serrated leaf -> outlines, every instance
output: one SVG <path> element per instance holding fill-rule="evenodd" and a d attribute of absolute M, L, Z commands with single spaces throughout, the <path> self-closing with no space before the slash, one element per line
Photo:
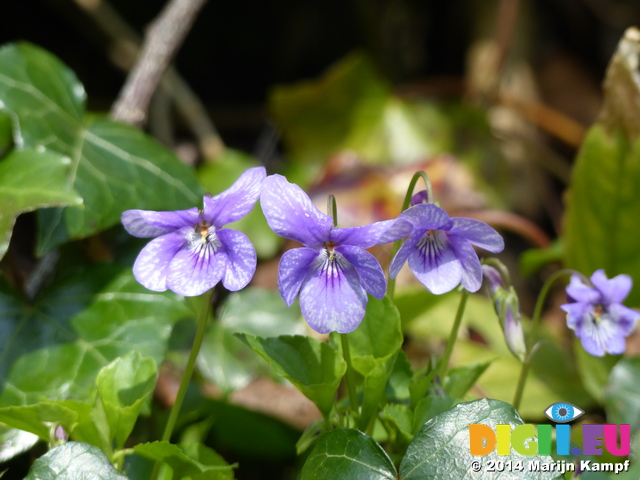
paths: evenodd
<path fill-rule="evenodd" d="M 354 429 L 335 429 L 323 435 L 307 459 L 302 469 L 301 480 L 320 480 L 331 479 L 354 480 L 364 479 L 371 480 L 396 480 L 396 469 L 386 453 L 374 439 Z"/>
<path fill-rule="evenodd" d="M 126 476 L 116 471 L 106 457 L 98 447 L 80 442 L 68 442 L 60 446 L 52 449 L 47 453 L 35 461 L 25 480 L 85 480 L 89 478 L 97 480 L 127 480 Z"/>
<path fill-rule="evenodd" d="M 38 251 L 42 253 L 54 247 L 67 237 L 79 239 L 118 223 L 122 212 L 127 209 L 172 210 L 197 206 L 200 202 L 200 188 L 192 171 L 178 160 L 174 154 L 146 135 L 133 127 L 103 119 L 91 121 L 85 116 L 85 95 L 83 87 L 72 72 L 56 58 L 44 50 L 27 43 L 5 46 L 0 52 L 0 99 L 3 109 L 13 113 L 15 142 L 18 149 L 43 147 L 68 157 L 71 161 L 71 168 L 67 176 L 68 186 L 76 190 L 83 199 L 85 209 L 65 208 L 62 212 L 49 210 L 40 214 L 40 227 Z"/>
<path fill-rule="evenodd" d="M 401 448 L 403 453 L 413 437 L 414 412 L 407 406 L 402 404 L 386 404 L 380 415 L 380 419 L 387 425 L 387 430 L 392 432 L 393 438 Z"/>
<path fill-rule="evenodd" d="M 158 294 L 149 292 L 137 283 L 129 269 L 116 266 L 103 266 L 83 269 L 75 275 L 56 280 L 53 286 L 43 293 L 33 305 L 25 303 L 0 279 L 0 359 L 0 379 L 3 390 L 0 396 L 0 406 L 34 404 L 44 397 L 52 400 L 70 398 L 86 400 L 100 369 L 116 358 L 132 350 L 151 357 L 158 363 L 162 360 L 173 322 L 191 315 L 178 296 L 168 293 Z"/>
<path fill-rule="evenodd" d="M 144 401 L 148 399 L 155 387 L 157 378 L 157 368 L 155 360 L 149 357 L 143 357 L 138 351 L 132 351 L 116 359 L 99 372 L 96 381 L 98 396 L 94 408 L 103 409 L 109 433 L 109 438 L 115 439 L 117 449 L 123 448 L 126 440 L 132 431 L 141 409 Z"/>
<path fill-rule="evenodd" d="M 233 479 L 233 465 L 228 465 L 216 452 L 201 444 L 185 444 L 175 445 L 165 441 L 138 444 L 133 449 L 135 453 L 150 459 L 166 463 L 173 471 L 173 479 L 179 479 L 188 476 L 195 480 L 228 480 Z"/>
<path fill-rule="evenodd" d="M 256 357 L 249 347 L 232 334 L 238 332 L 265 337 L 283 335 L 301 334 L 306 331 L 297 302 L 292 308 L 285 305 L 277 291 L 251 287 L 231 293 L 227 298 L 218 317 L 218 321 L 210 325 L 205 337 L 198 360 L 198 369 L 206 380 L 215 384 L 226 394 L 245 387 L 254 377 L 261 373 L 270 374 L 269 370 L 260 359 Z"/>
<path fill-rule="evenodd" d="M 41 208 L 68 205 L 82 206 L 82 199 L 73 189 L 69 188 L 68 178 L 71 168 L 71 162 L 69 158 L 51 151 L 25 149 L 20 151 L 13 151 L 5 158 L 0 161 L 0 260 L 4 255 L 8 247 L 14 223 L 18 215 Z"/>
<path fill-rule="evenodd" d="M 290 381 L 308 398 L 316 404 L 319 409 L 326 417 L 332 409 L 336 392 L 342 378 L 346 371 L 346 364 L 342 357 L 328 345 L 313 338 L 301 336 L 280 336 L 276 338 L 265 338 L 239 333 L 236 335 L 267 361 L 277 373 L 283 376 Z"/>
<path fill-rule="evenodd" d="M 497 424 L 516 426 L 524 423 L 511 405 L 497 400 L 482 399 L 471 402 L 462 403 L 428 421 L 415 436 L 408 448 L 400 466 L 400 480 L 467 480 L 487 478 L 487 473 L 481 469 L 477 472 L 471 469 L 472 461 L 481 458 L 484 465 L 491 460 L 502 460 L 523 461 L 524 465 L 533 460 L 538 460 L 542 463 L 551 463 L 555 461 L 549 456 L 524 456 L 514 452 L 509 456 L 499 456 L 494 452 L 482 457 L 475 457 L 470 454 L 469 424 L 484 424 L 494 428 Z M 490 475 L 493 480 L 514 480 L 518 479 L 535 480 L 553 480 L 561 477 L 551 472 L 530 472 L 526 468 L 522 471 L 496 472 Z"/>
<path fill-rule="evenodd" d="M 456 367 L 449 370 L 443 382 L 443 387 L 449 396 L 453 398 L 463 398 L 469 390 L 486 370 L 491 365 L 492 361 L 491 361 Z"/>

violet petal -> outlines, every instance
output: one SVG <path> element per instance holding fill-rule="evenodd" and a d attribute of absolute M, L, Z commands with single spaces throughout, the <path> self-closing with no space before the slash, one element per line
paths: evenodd
<path fill-rule="evenodd" d="M 349 245 L 364 248 L 369 248 L 375 245 L 384 244 L 398 240 L 410 234 L 413 229 L 412 223 L 402 220 L 395 219 L 391 220 L 377 222 L 365 226 L 342 228 L 334 228 L 331 230 L 329 240 L 340 245 Z"/>
<path fill-rule="evenodd" d="M 149 242 L 140 252 L 133 266 L 133 272 L 137 281 L 146 288 L 153 291 L 164 291 L 168 289 L 166 283 L 168 266 L 173 258 L 184 246 L 186 242 L 186 235 L 189 228 L 186 227 L 181 230 L 163 235 Z"/>
<path fill-rule="evenodd" d="M 491 227 L 485 223 L 474 219 L 458 217 L 451 219 L 453 226 L 451 230 L 452 235 L 464 238 L 473 244 L 490 252 L 495 253 L 501 252 L 504 248 L 504 241 L 501 235 Z"/>
<path fill-rule="evenodd" d="M 283 254 L 279 262 L 278 275 L 278 285 L 280 293 L 287 306 L 291 306 L 298 295 L 302 284 L 312 263 L 319 255 L 318 251 L 310 248 L 303 247 L 289 250 Z"/>
<path fill-rule="evenodd" d="M 377 259 L 371 254 L 365 250 L 358 247 L 344 245 L 335 247 L 335 251 L 344 256 L 355 268 L 360 277 L 361 284 L 367 292 L 378 299 L 382 299 L 386 292 L 387 283 L 382 269 Z"/>
<path fill-rule="evenodd" d="M 219 229 L 216 233 L 223 246 L 228 258 L 226 270 L 222 281 L 225 288 L 231 291 L 236 291 L 245 287 L 251 280 L 255 274 L 257 259 L 255 248 L 251 242 L 245 234 L 235 230 L 229 229 Z"/>
<path fill-rule="evenodd" d="M 332 219 L 318 210 L 307 195 L 299 186 L 289 183 L 282 175 L 270 175 L 262 184 L 260 202 L 265 216 L 270 227 L 276 234 L 299 242 L 308 247 L 318 247 L 328 240 L 332 224 Z"/>
<path fill-rule="evenodd" d="M 312 329 L 319 333 L 328 333 L 334 331 L 341 333 L 348 333 L 356 329 L 364 316 L 367 302 L 367 295 L 360 283 L 360 278 L 354 266 L 341 256 L 336 256 L 333 260 L 329 260 L 328 255 L 323 253 L 314 261 L 301 287 L 300 294 L 300 306 L 305 319 Z"/>
<path fill-rule="evenodd" d="M 451 246 L 461 266 L 462 272 L 461 282 L 463 287 L 470 292 L 474 292 L 478 291 L 482 284 L 482 267 L 477 254 L 468 241 L 457 237 L 451 234 L 448 238 Z"/>
<path fill-rule="evenodd" d="M 632 281 L 630 276 L 622 274 L 616 276 L 608 280 L 603 270 L 601 269 L 593 273 L 591 277 L 591 281 L 596 288 L 600 291 L 602 304 L 608 305 L 616 303 L 622 303 L 628 295 L 632 287 Z"/>
<path fill-rule="evenodd" d="M 200 295 L 211 289 L 223 278 L 228 262 L 227 254 L 221 246 L 215 251 L 212 243 L 207 245 L 187 248 L 180 250 L 169 264 L 167 279 L 167 287 L 176 293 L 183 296 L 195 296 Z"/>
<path fill-rule="evenodd" d="M 141 238 L 147 238 L 162 235 L 186 226 L 195 226 L 200 220 L 198 209 L 194 207 L 193 209 L 173 211 L 126 210 L 122 213 L 121 220 L 122 224 L 129 234 Z"/>
<path fill-rule="evenodd" d="M 266 174 L 264 167 L 255 167 L 247 170 L 241 175 L 231 187 L 219 194 L 210 198 L 204 196 L 204 204 L 203 215 L 204 219 L 219 227 L 236 221 L 247 215 L 252 209 L 259 198 L 261 185 L 265 178 Z"/>

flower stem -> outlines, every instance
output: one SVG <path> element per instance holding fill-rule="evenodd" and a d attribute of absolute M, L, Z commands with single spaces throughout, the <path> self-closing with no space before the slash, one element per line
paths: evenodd
<path fill-rule="evenodd" d="M 211 308 L 211 302 L 213 293 L 213 289 L 203 295 L 203 302 L 198 319 L 197 329 L 188 360 L 184 370 L 177 394 L 164 430 L 162 441 L 170 441 L 177 420 L 189 385 L 193 374 L 196 362 L 205 334 Z M 151 478 L 157 478 L 161 463 L 156 462 Z"/>
<path fill-rule="evenodd" d="M 518 411 L 522 399 L 528 375 L 532 361 L 537 349 L 535 348 L 541 321 L 542 310 L 545 304 L 549 292 L 553 284 L 559 279 L 564 276 L 579 273 L 569 269 L 563 269 L 556 272 L 547 279 L 543 286 L 536 302 L 532 320 L 532 325 L 527 340 L 527 355 L 522 365 L 521 370 L 514 397 L 513 404 L 514 408 Z"/>
<path fill-rule="evenodd" d="M 349 342 L 346 334 L 340 334 L 342 344 L 343 356 L 347 365 L 346 376 L 346 383 L 352 411 L 357 414 L 359 408 L 353 367 L 351 361 Z"/>
<path fill-rule="evenodd" d="M 327 215 L 331 216 L 331 217 L 333 221 L 333 227 L 337 227 L 338 225 L 337 205 L 335 197 L 333 194 L 329 194 L 327 200 Z"/>
<path fill-rule="evenodd" d="M 420 178 L 422 178 L 425 184 L 427 193 L 427 199 L 431 204 L 433 201 L 433 192 L 430 180 L 427 174 L 423 171 L 419 171 L 414 174 L 410 182 L 403 202 L 402 211 L 403 212 L 409 208 L 415 186 Z M 391 278 L 388 280 L 387 293 L 388 296 L 392 301 L 394 297 L 396 280 Z M 393 245 L 391 257 L 393 259 L 400 248 L 403 241 L 403 239 L 398 239 Z"/>
<path fill-rule="evenodd" d="M 438 371 L 439 376 L 441 380 L 444 379 L 455 343 L 457 339 L 459 330 L 466 305 L 470 293 L 465 289 L 463 289 L 459 305 L 454 322 L 446 348 L 442 358 L 440 360 Z"/>

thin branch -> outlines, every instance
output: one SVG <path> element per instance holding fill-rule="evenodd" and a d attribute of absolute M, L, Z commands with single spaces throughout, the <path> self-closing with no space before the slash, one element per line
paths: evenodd
<path fill-rule="evenodd" d="M 206 0 L 170 0 L 158 17 L 150 25 L 137 62 L 131 71 L 122 90 L 111 111 L 111 117 L 116 120 L 139 126 L 145 123 L 151 98 L 176 51 L 182 43 L 193 23 L 196 17 Z"/>
<path fill-rule="evenodd" d="M 216 128 L 199 98 L 174 67 L 170 65 L 160 82 L 160 89 L 173 100 L 177 111 L 198 140 L 200 151 L 205 158 L 215 158 L 224 150 L 225 146 Z M 140 51 L 141 37 L 119 14 L 110 4 L 107 0 L 75 0 L 75 2 L 111 40 L 112 44 L 110 57 L 115 65 L 128 72 L 133 66 Z"/>

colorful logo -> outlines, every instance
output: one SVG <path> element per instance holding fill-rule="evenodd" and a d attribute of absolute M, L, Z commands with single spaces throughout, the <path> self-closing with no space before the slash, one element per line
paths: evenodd
<path fill-rule="evenodd" d="M 584 411 L 574 405 L 564 402 L 559 402 L 549 406 L 544 412 L 549 419 L 556 423 L 555 428 L 556 454 L 561 456 L 578 455 L 598 456 L 603 454 L 605 450 L 613 456 L 628 456 L 630 452 L 630 425 L 626 424 L 619 425 L 611 424 L 583 424 L 575 428 L 582 428 L 582 447 L 571 447 L 571 426 L 566 424 L 582 415 Z M 497 425 L 493 428 L 483 424 L 469 424 L 470 454 L 476 456 L 485 456 L 497 450 L 498 455 L 511 455 L 511 449 L 524 456 L 547 455 L 552 455 L 552 441 L 555 426 L 545 424 L 540 425 L 530 424 L 519 425 L 514 428 L 510 425 Z"/>

